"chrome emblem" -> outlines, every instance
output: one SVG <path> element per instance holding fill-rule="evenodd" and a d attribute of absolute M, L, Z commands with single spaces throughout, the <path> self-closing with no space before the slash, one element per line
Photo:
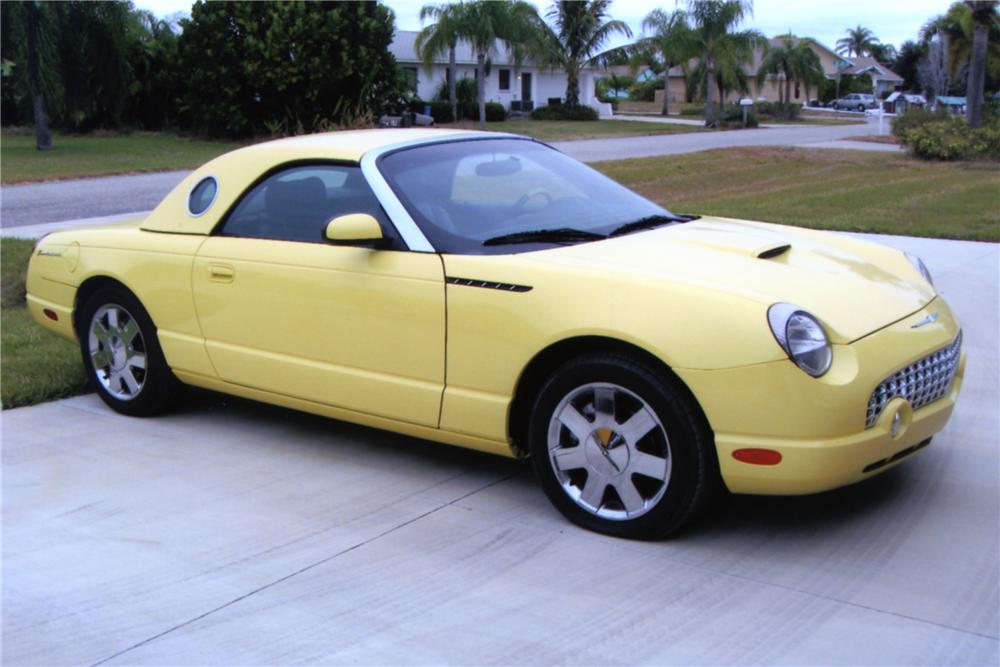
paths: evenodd
<path fill-rule="evenodd" d="M 919 328 L 932 323 L 938 319 L 939 315 L 939 311 L 934 311 L 928 315 L 924 318 L 917 322 L 911 325 L 911 329 Z"/>

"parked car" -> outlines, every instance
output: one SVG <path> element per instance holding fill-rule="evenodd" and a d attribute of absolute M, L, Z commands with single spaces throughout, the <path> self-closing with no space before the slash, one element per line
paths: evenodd
<path fill-rule="evenodd" d="M 734 493 L 805 494 L 855 483 L 893 467 L 929 443 L 951 415 L 965 369 L 960 327 L 920 259 L 846 236 L 757 222 L 675 214 L 542 143 L 515 135 L 420 129 L 339 132 L 260 143 L 218 157 L 190 174 L 148 216 L 121 224 L 51 233 L 36 243 L 27 275 L 28 305 L 38 323 L 80 345 L 85 372 L 104 403 L 125 415 L 150 416 L 174 405 L 186 384 L 510 457 L 530 457 L 547 497 L 571 520 L 593 530 L 628 537 L 661 537 L 688 523 L 722 485 Z"/>
<path fill-rule="evenodd" d="M 863 112 L 868 109 L 877 109 L 878 103 L 874 95 L 870 94 L 853 93 L 835 100 L 830 105 L 833 109 L 838 110 L 842 109 Z"/>

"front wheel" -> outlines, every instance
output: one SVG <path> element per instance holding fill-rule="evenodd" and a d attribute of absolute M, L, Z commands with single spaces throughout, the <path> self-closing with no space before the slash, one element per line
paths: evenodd
<path fill-rule="evenodd" d="M 122 287 L 110 286 L 99 289 L 88 298 L 81 308 L 78 333 L 84 366 L 91 384 L 103 401 L 115 411 L 132 416 L 145 416 L 155 414 L 169 408 L 182 393 L 183 386 L 175 377 L 164 359 L 153 322 L 136 297 Z"/>
<path fill-rule="evenodd" d="M 680 529 L 698 514 L 712 496 L 717 485 L 718 471 L 711 434 L 695 405 L 673 379 L 637 360 L 616 354 L 595 354 L 578 358 L 562 366 L 543 386 L 536 400 L 529 423 L 529 445 L 534 468 L 550 501 L 569 519 L 586 528 L 611 535 L 640 539 L 660 538 Z"/>

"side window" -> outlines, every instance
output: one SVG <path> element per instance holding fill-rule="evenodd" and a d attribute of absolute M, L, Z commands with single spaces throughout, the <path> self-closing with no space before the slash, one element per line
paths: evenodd
<path fill-rule="evenodd" d="M 396 239 L 395 231 L 387 222 L 380 206 L 358 167 L 329 165 L 291 167 L 272 175 L 252 188 L 241 200 L 225 221 L 219 234 L 228 236 L 321 243 L 325 242 L 325 227 L 331 218 L 351 213 L 366 213 L 372 215 L 382 224 L 383 232 L 388 238 Z"/>

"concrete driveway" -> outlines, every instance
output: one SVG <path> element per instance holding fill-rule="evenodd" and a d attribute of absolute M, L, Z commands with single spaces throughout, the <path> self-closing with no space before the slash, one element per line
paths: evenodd
<path fill-rule="evenodd" d="M 924 257 L 964 325 L 969 362 L 964 392 L 950 424 L 920 456 L 881 476 L 853 487 L 806 498 L 725 497 L 703 521 L 673 540 L 656 543 L 629 542 L 588 533 L 569 524 L 551 508 L 528 471 L 517 463 L 239 400 L 198 392 L 175 414 L 146 421 L 116 416 L 91 395 L 2 413 L 3 537 L 3 663 L 8 664 L 739 664 L 998 665 L 1000 502 L 998 442 L 998 282 L 1000 250 L 996 244 L 873 237 Z"/>

